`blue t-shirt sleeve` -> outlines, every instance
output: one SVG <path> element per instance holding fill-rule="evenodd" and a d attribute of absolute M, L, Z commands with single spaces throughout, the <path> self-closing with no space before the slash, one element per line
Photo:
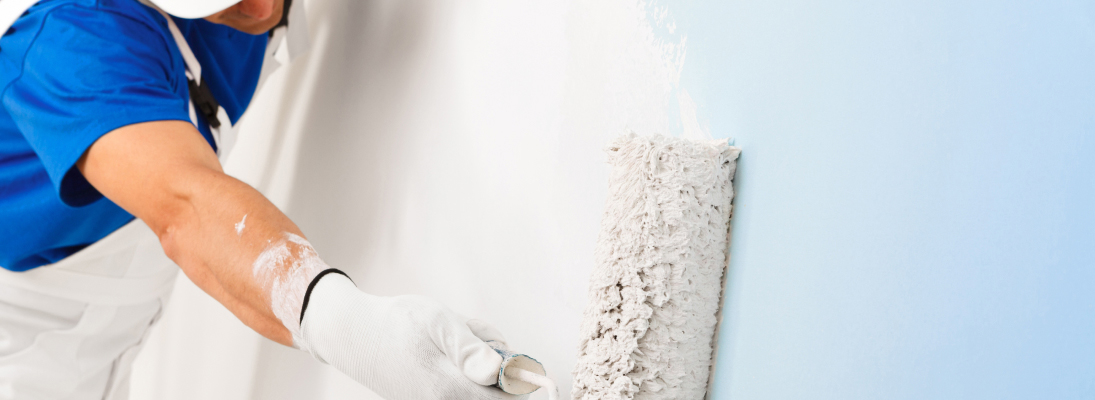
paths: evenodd
<path fill-rule="evenodd" d="M 163 34 L 148 22 L 112 12 L 74 5 L 59 7 L 46 16 L 39 32 L 28 48 L 22 68 L 22 74 L 7 87 L 0 100 L 42 162 L 62 201 L 71 206 L 87 205 L 103 197 L 86 180 L 74 165 L 97 139 L 115 129 L 140 122 L 167 120 L 189 121 L 188 100 L 185 96 L 185 78 L 178 72 L 182 61 L 173 56 Z"/>

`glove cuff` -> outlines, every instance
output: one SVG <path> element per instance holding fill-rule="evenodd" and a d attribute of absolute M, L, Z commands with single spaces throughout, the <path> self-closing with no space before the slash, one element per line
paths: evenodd
<path fill-rule="evenodd" d="M 306 310 L 309 304 L 310 298 L 313 290 L 319 281 L 328 274 L 338 274 L 344 276 L 352 282 L 352 278 L 342 271 L 336 268 L 328 268 L 318 273 L 313 279 L 308 286 L 304 296 L 298 323 L 302 324 Z"/>

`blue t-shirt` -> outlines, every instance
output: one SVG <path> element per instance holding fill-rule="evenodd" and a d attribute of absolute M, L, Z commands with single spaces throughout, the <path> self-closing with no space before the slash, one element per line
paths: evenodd
<path fill-rule="evenodd" d="M 101 136 L 123 126 L 148 121 L 173 120 L 189 121 L 189 92 L 185 71 L 185 63 L 161 13 L 134 0 L 42 0 L 13 24 L 0 40 L 0 234 L 0 268 L 21 271 L 56 262 L 106 236 L 135 218 L 96 191 L 74 166 L 87 148 Z M 251 35 L 199 19 L 174 19 L 201 64 L 203 78 L 234 124 L 249 104 L 257 84 L 267 41 L 267 35 Z M 213 147 L 213 139 L 204 119 L 198 129 Z"/>

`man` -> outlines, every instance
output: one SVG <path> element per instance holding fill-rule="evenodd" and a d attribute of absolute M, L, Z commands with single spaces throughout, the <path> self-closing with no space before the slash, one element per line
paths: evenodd
<path fill-rule="evenodd" d="M 224 174 L 217 156 L 231 144 L 229 125 L 240 119 L 257 87 L 272 28 L 283 22 L 291 3 L 283 0 L 150 0 L 0 0 L 0 25 L 14 20 L 0 41 L 0 268 L 0 399 L 125 399 L 129 367 L 150 325 L 158 317 L 178 268 L 252 329 L 273 341 L 305 350 L 388 399 L 512 399 L 493 387 L 502 359 L 484 340 L 503 341 L 498 332 L 480 322 L 466 320 L 430 300 L 414 297 L 383 298 L 362 293 L 343 273 L 324 264 L 297 226 L 253 188 Z"/>

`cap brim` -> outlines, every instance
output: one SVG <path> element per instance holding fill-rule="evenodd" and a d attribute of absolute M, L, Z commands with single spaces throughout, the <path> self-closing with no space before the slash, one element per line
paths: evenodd
<path fill-rule="evenodd" d="M 240 2 L 242 0 L 149 0 L 168 14 L 181 18 L 194 19 L 207 17 Z"/>

